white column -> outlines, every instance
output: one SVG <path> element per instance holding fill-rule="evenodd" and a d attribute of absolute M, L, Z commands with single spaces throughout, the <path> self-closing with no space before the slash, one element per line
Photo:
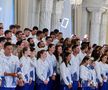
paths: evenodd
<path fill-rule="evenodd" d="M 53 6 L 53 0 L 41 0 L 40 9 L 40 24 L 39 25 L 40 29 L 46 28 L 50 29 L 51 25 L 51 17 Z"/>
<path fill-rule="evenodd" d="M 62 11 L 63 5 L 63 1 L 61 0 L 62 1 L 57 1 L 55 0 L 54 3 L 53 7 L 54 5 L 53 9 L 51 21 L 51 30 L 58 29 L 60 29 L 60 26 L 61 22 L 60 22 Z"/>
<path fill-rule="evenodd" d="M 82 10 L 82 18 L 81 31 L 81 35 L 80 35 L 82 39 L 86 33 L 87 35 L 87 31 L 88 27 L 87 29 L 88 24 L 87 26 L 88 22 L 87 19 L 88 21 L 88 16 L 87 12 L 88 14 L 86 7 L 83 7 Z"/>
<path fill-rule="evenodd" d="M 18 19 L 17 20 L 19 21 L 17 21 L 20 26 L 21 24 L 22 29 L 25 29 L 23 28 L 28 27 L 28 16 L 29 12 L 28 14 L 29 10 L 29 0 L 18 0 Z M 30 21 L 29 20 L 29 22 L 30 22 Z"/>
<path fill-rule="evenodd" d="M 99 36 L 101 25 L 101 21 L 102 11 L 97 9 L 93 9 L 95 10 L 92 10 L 92 16 L 91 21 L 91 25 L 90 38 L 91 44 L 95 44 L 93 43 L 99 44 Z M 89 10 L 90 10 L 90 9 L 89 8 Z"/>
<path fill-rule="evenodd" d="M 102 21 L 100 33 L 100 39 L 99 37 L 100 43 L 100 45 L 102 45 L 106 43 L 106 39 L 107 31 L 108 20 L 108 16 L 107 13 L 103 13 L 102 17 Z"/>

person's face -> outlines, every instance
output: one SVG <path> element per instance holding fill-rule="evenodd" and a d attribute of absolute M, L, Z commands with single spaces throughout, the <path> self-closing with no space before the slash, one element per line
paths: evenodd
<path fill-rule="evenodd" d="M 30 44 L 33 44 L 34 42 L 34 40 L 32 39 L 30 39 Z"/>
<path fill-rule="evenodd" d="M 20 46 L 21 49 L 24 48 L 24 42 L 22 42 Z"/>
<path fill-rule="evenodd" d="M 25 54 L 29 56 L 31 54 L 30 49 L 29 47 L 27 51 L 25 51 Z"/>
<path fill-rule="evenodd" d="M 106 63 L 107 61 L 108 56 L 107 58 L 107 56 L 105 56 L 102 58 L 102 62 Z"/>
<path fill-rule="evenodd" d="M 70 53 L 67 57 L 67 58 L 68 63 L 71 59 L 71 55 Z"/>
<path fill-rule="evenodd" d="M 11 38 L 12 37 L 12 33 L 10 32 L 7 34 L 6 35 L 7 38 Z"/>
<path fill-rule="evenodd" d="M 21 31 L 18 35 L 18 38 L 21 38 L 22 37 L 22 33 Z"/>
<path fill-rule="evenodd" d="M 11 45 L 4 48 L 4 50 L 6 55 L 10 56 L 12 54 L 13 48 Z"/>
<path fill-rule="evenodd" d="M 28 41 L 24 40 L 23 39 L 24 46 L 29 47 L 29 45 Z"/>
<path fill-rule="evenodd" d="M 76 47 L 75 52 L 78 54 L 80 51 L 80 47 L 78 47 L 80 46 Z"/>
<path fill-rule="evenodd" d="M 24 32 L 24 33 L 27 38 L 30 34 L 30 31 L 28 30 Z"/>
<path fill-rule="evenodd" d="M 51 39 L 53 38 L 49 38 L 47 41 L 48 44 L 51 44 L 53 40 Z"/>
<path fill-rule="evenodd" d="M 91 63 L 90 59 L 86 61 L 87 65 L 89 65 Z"/>
<path fill-rule="evenodd" d="M 35 57 L 36 55 L 36 51 L 32 51 L 30 54 L 31 57 Z"/>
<path fill-rule="evenodd" d="M 3 28 L 0 27 L 0 35 L 1 35 L 5 34 L 3 32 Z"/>
<path fill-rule="evenodd" d="M 45 59 L 46 57 L 47 59 L 47 55 L 46 50 L 42 55 L 41 53 L 41 57 Z"/>
<path fill-rule="evenodd" d="M 53 45 L 50 49 L 50 50 L 53 54 L 55 51 L 55 46 Z"/>
<path fill-rule="evenodd" d="M 62 47 L 60 45 L 58 48 L 58 53 L 61 54 L 62 54 Z"/>

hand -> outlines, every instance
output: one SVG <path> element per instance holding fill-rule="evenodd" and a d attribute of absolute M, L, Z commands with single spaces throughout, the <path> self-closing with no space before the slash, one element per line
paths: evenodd
<path fill-rule="evenodd" d="M 68 87 L 70 90 L 72 88 L 72 84 L 69 84 Z"/>
<path fill-rule="evenodd" d="M 32 83 L 32 79 L 30 79 L 29 82 L 30 85 Z"/>
<path fill-rule="evenodd" d="M 54 74 L 52 77 L 52 80 L 55 80 L 56 78 L 56 76 Z"/>
<path fill-rule="evenodd" d="M 48 80 L 45 80 L 44 83 L 46 86 L 48 84 Z"/>
<path fill-rule="evenodd" d="M 24 86 L 24 82 L 23 79 L 19 79 L 17 82 L 19 86 Z"/>
<path fill-rule="evenodd" d="M 100 86 L 103 86 L 103 82 L 102 83 L 101 81 Z"/>

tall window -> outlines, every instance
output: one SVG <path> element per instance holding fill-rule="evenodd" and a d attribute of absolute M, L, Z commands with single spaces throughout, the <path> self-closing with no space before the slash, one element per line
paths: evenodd
<path fill-rule="evenodd" d="M 5 30 L 9 28 L 9 25 L 14 24 L 14 0 L 0 0 L 0 23 L 1 21 L 4 25 L 4 30 Z"/>

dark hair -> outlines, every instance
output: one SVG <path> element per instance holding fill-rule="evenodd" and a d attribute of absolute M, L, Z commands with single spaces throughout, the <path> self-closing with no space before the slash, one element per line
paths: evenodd
<path fill-rule="evenodd" d="M 59 31 L 60 30 L 56 29 L 54 31 L 55 34 L 59 33 Z"/>
<path fill-rule="evenodd" d="M 96 46 L 94 50 L 92 52 L 91 57 L 93 57 L 95 61 L 99 59 L 101 54 L 100 52 L 101 48 L 101 46 Z"/>
<path fill-rule="evenodd" d="M 50 36 L 53 35 L 55 35 L 55 32 L 51 31 L 53 32 L 50 32 Z"/>
<path fill-rule="evenodd" d="M 28 28 L 26 28 L 25 27 L 24 32 L 27 31 L 32 31 Z"/>
<path fill-rule="evenodd" d="M 23 32 L 21 31 L 17 31 L 16 34 L 16 36 L 21 33 Z"/>
<path fill-rule="evenodd" d="M 46 40 L 47 40 L 52 37 L 48 36 L 47 35 Z"/>
<path fill-rule="evenodd" d="M 10 25 L 9 28 L 10 30 L 16 28 L 16 26 L 14 25 Z"/>
<path fill-rule="evenodd" d="M 44 41 L 41 41 L 37 43 L 38 48 L 39 46 L 39 45 Z"/>
<path fill-rule="evenodd" d="M 76 49 L 79 45 L 73 45 L 72 48 L 72 50 Z"/>
<path fill-rule="evenodd" d="M 30 46 L 30 50 L 31 52 L 35 51 L 35 48 L 31 47 Z"/>
<path fill-rule="evenodd" d="M 25 54 L 25 53 L 28 49 L 28 47 L 24 47 L 22 51 L 23 54 Z"/>
<path fill-rule="evenodd" d="M 43 33 L 50 31 L 46 28 L 44 28 L 43 31 Z"/>
<path fill-rule="evenodd" d="M 66 52 L 63 58 L 63 61 L 65 64 L 67 68 L 67 61 L 66 63 L 67 59 L 67 57 L 72 53 Z M 70 62 L 69 64 L 71 65 Z"/>
<path fill-rule="evenodd" d="M 22 44 L 22 40 L 21 40 L 17 42 L 16 45 L 19 46 Z"/>
<path fill-rule="evenodd" d="M 62 45 L 56 45 L 54 54 L 56 58 L 57 61 L 59 61 L 59 56 L 58 51 L 58 47 L 62 47 Z M 63 54 L 59 55 L 63 58 Z"/>
<path fill-rule="evenodd" d="M 50 47 L 51 49 L 51 47 L 56 45 L 52 44 L 49 44 L 48 49 L 48 51 Z"/>
<path fill-rule="evenodd" d="M 34 25 L 33 30 L 38 30 L 38 28 L 39 27 L 35 26 Z"/>
<path fill-rule="evenodd" d="M 25 53 L 28 49 L 28 47 L 24 47 L 20 52 L 19 57 L 20 58 L 24 55 L 22 54 L 26 54 Z"/>
<path fill-rule="evenodd" d="M 43 34 L 43 32 L 39 30 L 38 32 L 37 30 L 36 36 L 41 36 L 39 35 Z"/>
<path fill-rule="evenodd" d="M 27 39 L 27 40 L 29 43 L 31 39 L 34 39 L 32 38 L 31 37 Z"/>
<path fill-rule="evenodd" d="M 6 30 L 4 34 L 6 35 L 7 34 L 12 32 L 10 30 Z"/>
<path fill-rule="evenodd" d="M 87 48 L 89 46 L 87 45 L 82 45 L 81 48 L 81 50 L 83 50 Z"/>
<path fill-rule="evenodd" d="M 90 59 L 90 57 L 89 56 L 85 56 L 82 61 L 80 65 L 84 65 L 83 64 Z"/>
<path fill-rule="evenodd" d="M 4 48 L 6 48 L 7 46 L 11 46 L 13 45 L 9 42 L 7 42 L 4 44 Z"/>
<path fill-rule="evenodd" d="M 40 50 L 42 51 L 38 51 L 37 55 L 37 59 L 41 58 L 41 53 L 42 55 L 45 51 L 46 53 L 46 50 Z"/>
<path fill-rule="evenodd" d="M 6 38 L 4 37 L 0 37 L 0 43 L 3 42 L 5 42 Z"/>

